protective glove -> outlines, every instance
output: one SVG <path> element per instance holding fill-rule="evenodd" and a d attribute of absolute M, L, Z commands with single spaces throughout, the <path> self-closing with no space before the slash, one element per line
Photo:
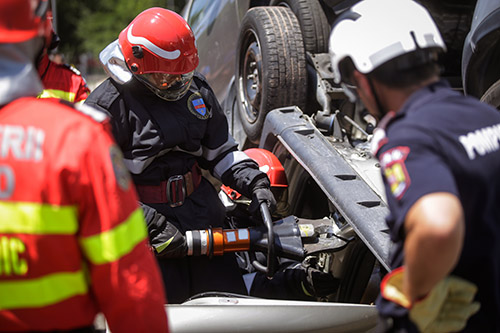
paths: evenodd
<path fill-rule="evenodd" d="M 316 297 L 325 297 L 337 291 L 339 284 L 339 280 L 333 277 L 330 273 L 326 273 L 310 266 L 305 267 L 306 277 L 306 282 L 308 283 L 303 283 L 303 285 L 308 292 L 312 295 Z"/>
<path fill-rule="evenodd" d="M 186 256 L 187 252 L 187 244 L 184 235 L 179 231 L 175 225 L 167 221 L 166 217 L 151 207 L 141 203 L 148 229 L 150 244 L 155 255 L 162 258 L 180 258 Z"/>
<path fill-rule="evenodd" d="M 334 277 L 329 273 L 323 272 L 311 266 L 300 263 L 292 265 L 286 269 L 286 275 L 293 279 L 294 281 L 295 288 L 298 292 L 310 297 L 325 297 L 336 292 L 339 285 L 339 280 Z"/>
<path fill-rule="evenodd" d="M 470 282 L 455 276 L 449 276 L 441 281 L 422 299 L 412 304 L 403 292 L 402 289 L 404 273 L 404 267 L 400 267 L 385 276 L 381 284 L 381 293 L 384 298 L 393 302 L 405 308 L 409 309 L 409 316 L 421 332 L 451 332 L 460 331 L 465 328 L 468 319 L 479 310 L 480 306 L 479 302 L 472 302 L 477 291 L 477 287 Z"/>
<path fill-rule="evenodd" d="M 254 215 L 259 214 L 259 207 L 261 203 L 266 202 L 271 214 L 276 210 L 276 201 L 272 192 L 271 192 L 269 179 L 267 177 L 262 177 L 256 180 L 252 185 L 252 200 L 249 207 L 249 211 Z"/>

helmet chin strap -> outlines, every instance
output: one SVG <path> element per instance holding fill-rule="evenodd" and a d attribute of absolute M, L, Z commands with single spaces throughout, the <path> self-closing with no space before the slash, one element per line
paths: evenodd
<path fill-rule="evenodd" d="M 380 117 L 381 120 L 388 112 L 382 105 L 382 103 L 381 103 L 371 78 L 367 77 L 368 82 L 371 90 L 374 97 L 377 109 L 381 116 Z"/>

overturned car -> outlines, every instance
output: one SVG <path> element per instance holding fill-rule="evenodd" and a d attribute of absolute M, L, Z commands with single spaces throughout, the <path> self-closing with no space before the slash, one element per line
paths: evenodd
<path fill-rule="evenodd" d="M 323 231 L 312 244 L 304 242 L 303 260 L 314 261 L 316 268 L 333 275 L 340 283 L 334 293 L 313 302 L 249 298 L 241 295 L 205 294 L 178 305 L 167 305 L 172 332 L 286 331 L 293 332 L 364 332 L 372 330 L 378 320 L 374 304 L 381 278 L 390 270 L 388 260 L 391 245 L 384 219 L 388 213 L 378 163 L 371 155 L 368 148 L 376 122 L 364 109 L 363 105 L 350 103 L 339 86 L 334 84 L 328 52 L 328 40 L 332 24 L 341 13 L 358 1 L 348 0 L 310 0 L 232 1 L 190 0 L 183 14 L 195 33 L 200 54 L 199 71 L 207 77 L 223 107 L 232 133 L 243 149 L 258 147 L 273 153 L 286 173 L 288 209 L 284 215 L 293 216 L 298 225 L 304 221 L 321 226 Z M 500 67 L 496 61 L 499 52 L 500 6 L 484 0 L 436 1 L 422 0 L 436 20 L 449 50 L 445 55 L 443 73 L 455 89 L 475 96 L 498 107 Z M 267 265 L 259 268 L 272 278 L 273 257 L 288 255 L 274 252 L 281 242 L 273 230 L 283 219 L 268 224 L 267 232 L 261 233 L 260 245 L 248 250 L 262 252 L 267 255 Z"/>

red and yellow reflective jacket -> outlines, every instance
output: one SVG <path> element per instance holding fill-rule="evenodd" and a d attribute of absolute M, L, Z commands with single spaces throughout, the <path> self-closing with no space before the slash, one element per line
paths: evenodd
<path fill-rule="evenodd" d="M 38 97 L 41 98 L 60 98 L 75 103 L 82 103 L 89 96 L 90 91 L 84 79 L 77 69 L 65 64 L 58 64 L 50 60 L 48 55 L 44 55 L 37 65 L 39 74 L 44 85 L 44 89 Z"/>
<path fill-rule="evenodd" d="M 0 109 L 0 331 L 17 331 L 62 330 L 90 326 L 98 312 L 103 312 L 112 332 L 168 332 L 164 291 L 156 261 L 148 248 L 146 227 L 129 174 L 123 163 L 121 154 L 103 123 L 92 120 L 90 116 L 105 118 L 102 114 L 88 107 L 81 112 L 54 99 L 21 98 Z"/>

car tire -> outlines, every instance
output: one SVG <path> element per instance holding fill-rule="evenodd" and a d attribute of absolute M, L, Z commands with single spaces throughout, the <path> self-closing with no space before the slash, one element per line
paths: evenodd
<path fill-rule="evenodd" d="M 500 110 L 500 80 L 497 81 L 491 85 L 483 95 L 480 100 L 493 106 L 499 110 Z"/>
<path fill-rule="evenodd" d="M 254 144 L 258 144 L 267 112 L 279 107 L 295 105 L 302 109 L 305 109 L 307 90 L 307 78 L 305 52 L 299 24 L 297 19 L 289 8 L 281 7 L 256 7 L 249 10 L 243 18 L 237 46 L 236 73 L 236 91 L 241 121 L 249 141 Z"/>
<path fill-rule="evenodd" d="M 290 8 L 294 13 L 298 19 L 301 29 L 304 42 L 305 51 L 312 53 L 324 53 L 328 52 L 328 44 L 330 31 L 330 27 L 326 16 L 318 0 L 272 0 L 270 3 L 271 6 L 282 6 Z"/>

